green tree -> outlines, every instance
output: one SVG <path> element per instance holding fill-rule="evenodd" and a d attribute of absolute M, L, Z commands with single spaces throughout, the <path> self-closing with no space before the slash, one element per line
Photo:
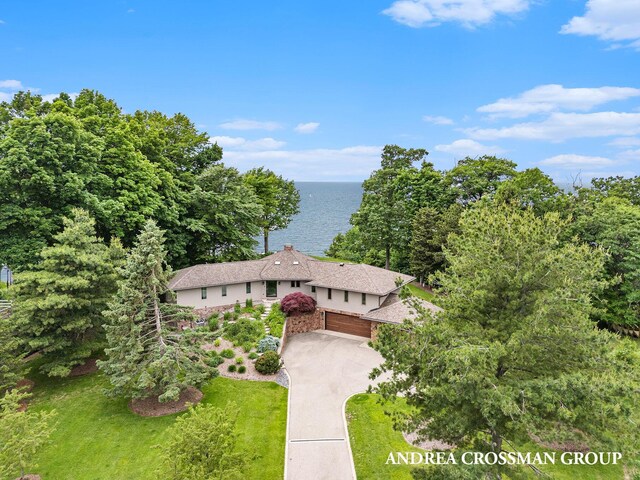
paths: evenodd
<path fill-rule="evenodd" d="M 252 188 L 247 186 L 236 169 L 226 167 L 222 164 L 217 164 L 210 167 L 197 177 L 196 183 L 192 196 L 192 210 L 188 224 L 189 229 L 193 232 L 190 255 L 194 263 L 242 260 L 256 256 L 255 247 L 257 243 L 253 238 L 262 232 L 263 213 L 259 201 Z"/>
<path fill-rule="evenodd" d="M 160 446 L 162 467 L 160 471 L 162 478 L 173 480 L 193 480 L 242 479 L 245 462 L 243 454 L 236 451 L 237 435 L 236 431 L 237 413 L 237 406 L 231 402 L 224 410 L 211 405 L 201 404 L 190 408 L 187 414 L 180 416 L 167 431 L 166 442 Z"/>
<path fill-rule="evenodd" d="M 592 295 L 603 287 L 599 277 L 603 264 L 603 251 L 587 246 L 561 242 L 560 237 L 567 224 L 556 212 L 538 218 L 532 211 L 485 203 L 471 209 L 462 216 L 460 234 L 451 235 L 445 253 L 450 267 L 436 276 L 444 294 L 440 298 L 444 311 L 433 317 L 425 311 L 418 321 L 405 321 L 404 325 L 380 327 L 375 345 L 384 357 L 383 370 L 391 373 L 391 379 L 380 384 L 379 390 L 387 400 L 401 394 L 413 408 L 412 412 L 397 420 L 402 429 L 415 430 L 424 437 L 441 439 L 459 447 L 458 451 L 470 449 L 497 453 L 530 441 L 530 435 L 535 434 L 542 438 L 567 438 L 578 429 L 587 436 L 592 447 L 607 444 L 632 456 L 637 450 L 632 444 L 635 434 L 632 419 L 638 387 L 638 349 L 629 342 L 621 342 L 609 332 L 598 330 L 590 320 Z M 514 479 L 516 466 L 482 466 L 484 478 L 499 478 L 507 472 Z M 464 478 L 459 471 L 464 465 L 448 468 L 436 467 L 433 478 Z"/>
<path fill-rule="evenodd" d="M 363 242 L 367 247 L 383 251 L 385 258 L 385 268 L 390 269 L 391 253 L 392 249 L 401 249 L 408 244 L 410 235 L 411 217 L 407 213 L 410 208 L 410 183 L 406 180 L 417 173 L 413 164 L 424 159 L 428 153 L 423 149 L 405 149 L 395 145 L 386 145 L 383 150 L 381 157 L 381 168 L 375 171 L 371 175 L 363 184 L 363 195 L 360 209 L 351 217 L 351 223 L 359 229 Z"/>
<path fill-rule="evenodd" d="M 287 227 L 295 214 L 299 213 L 300 196 L 293 181 L 289 181 L 269 170 L 261 167 L 250 170 L 244 174 L 244 182 L 253 189 L 262 208 L 261 226 L 263 234 L 265 254 L 269 252 L 268 236 L 271 231 L 283 229 Z"/>
<path fill-rule="evenodd" d="M 38 451 L 47 441 L 55 428 L 54 419 L 56 415 L 56 411 L 35 411 L 31 409 L 24 409 L 21 403 L 29 396 L 16 390 L 9 390 L 0 399 L 0 478 L 14 478 L 17 474 L 19 479 L 25 478 L 27 471 L 38 467 L 33 461 Z"/>
<path fill-rule="evenodd" d="M 422 283 L 432 274 L 446 266 L 446 259 L 444 250 L 447 245 L 449 234 L 459 231 L 459 220 L 464 208 L 458 203 L 452 205 L 440 214 L 435 208 L 427 207 L 419 210 L 414 219 L 411 242 L 409 248 L 412 274 L 418 277 Z"/>
<path fill-rule="evenodd" d="M 516 174 L 516 164 L 511 161 L 493 156 L 483 156 L 478 158 L 472 158 L 468 157 L 459 161 L 455 167 L 446 173 L 447 179 L 450 186 L 458 201 L 464 204 L 472 203 L 478 200 L 486 194 L 494 194 L 501 182 L 514 177 Z"/>
<path fill-rule="evenodd" d="M 125 254 L 117 240 L 108 248 L 95 234 L 94 221 L 85 210 L 74 209 L 71 218 L 64 218 L 64 230 L 54 237 L 56 242 L 53 246 L 44 248 L 41 254 L 42 261 L 32 270 L 18 273 L 14 289 L 14 310 L 12 318 L 18 336 L 26 345 L 29 351 L 39 351 L 42 356 L 41 371 L 50 376 L 67 376 L 73 366 L 83 363 L 97 348 L 103 336 L 100 326 L 102 322 L 102 311 L 116 290 L 119 277 L 118 269 Z"/>
<path fill-rule="evenodd" d="M 602 199 L 596 198 L 590 208 L 577 218 L 572 230 L 585 242 L 603 247 L 608 253 L 605 260 L 605 277 L 612 280 L 599 299 L 599 308 L 594 317 L 610 324 L 636 328 L 640 326 L 640 206 L 632 205 L 629 200 L 612 197 Z"/>
<path fill-rule="evenodd" d="M 534 212 L 540 215 L 552 211 L 563 211 L 567 208 L 568 198 L 549 176 L 545 175 L 539 168 L 533 168 L 521 172 L 517 172 L 513 178 L 506 180 L 499 184 L 495 194 L 495 200 L 498 202 L 509 203 L 525 208 L 532 208 Z"/>
<path fill-rule="evenodd" d="M 7 318 L 0 315 L 0 393 L 12 387 L 22 378 L 24 369 L 24 363 L 23 361 L 24 355 L 21 350 L 21 342 L 16 334 L 13 322 L 10 318 Z"/>
<path fill-rule="evenodd" d="M 195 321 L 194 313 L 171 304 L 161 303 L 161 298 L 169 293 L 167 285 L 169 273 L 166 268 L 163 233 L 153 220 L 148 220 L 140 234 L 136 245 L 129 254 L 124 272 L 124 280 L 115 296 L 104 313 L 107 320 L 105 326 L 108 346 L 105 350 L 106 360 L 97 362 L 99 367 L 108 377 L 111 383 L 109 395 L 131 398 L 143 398 L 155 396 L 162 402 L 176 399 L 187 386 L 198 386 L 211 376 L 212 372 L 205 362 L 204 352 L 188 332 L 180 332 L 177 327 L 181 321 Z"/>

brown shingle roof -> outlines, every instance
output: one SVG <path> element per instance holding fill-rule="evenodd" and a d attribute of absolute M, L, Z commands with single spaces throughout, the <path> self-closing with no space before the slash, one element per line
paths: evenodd
<path fill-rule="evenodd" d="M 390 294 L 380 307 L 369 312 L 362 316 L 363 319 L 387 323 L 401 323 L 406 319 L 414 319 L 417 315 L 416 308 L 411 305 L 410 302 L 402 301 L 397 294 Z M 417 301 L 420 306 L 426 310 L 436 313 L 443 309 L 429 302 L 416 298 L 412 298 L 413 301 Z"/>
<path fill-rule="evenodd" d="M 343 264 L 319 261 L 289 247 L 283 250 L 258 260 L 197 265 L 177 271 L 169 284 L 171 290 L 183 290 L 209 286 L 213 286 L 264 280 L 296 280 L 309 281 L 308 285 L 380 295 L 385 295 L 397 288 L 396 279 L 400 279 L 403 284 L 414 279 L 410 276 L 372 266 L 361 264 Z"/>

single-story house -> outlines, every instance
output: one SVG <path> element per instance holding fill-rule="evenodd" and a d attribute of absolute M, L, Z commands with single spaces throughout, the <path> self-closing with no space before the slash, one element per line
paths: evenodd
<path fill-rule="evenodd" d="M 176 293 L 178 304 L 198 309 L 231 306 L 238 302 L 242 304 L 248 299 L 257 302 L 280 299 L 292 292 L 302 292 L 316 299 L 318 308 L 322 315 L 322 325 L 323 329 L 372 338 L 379 323 L 399 323 L 414 313 L 397 295 L 401 287 L 415 279 L 411 276 L 368 265 L 319 261 L 296 250 L 290 245 L 285 245 L 283 250 L 258 260 L 196 265 L 177 271 L 169 283 L 169 288 Z M 426 308 L 438 310 L 434 305 L 424 302 Z"/>

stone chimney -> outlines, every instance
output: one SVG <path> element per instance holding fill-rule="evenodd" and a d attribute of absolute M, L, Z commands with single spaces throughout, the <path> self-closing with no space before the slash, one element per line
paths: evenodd
<path fill-rule="evenodd" d="M 293 245 L 288 243 L 284 245 L 284 250 L 287 251 L 293 251 Z"/>

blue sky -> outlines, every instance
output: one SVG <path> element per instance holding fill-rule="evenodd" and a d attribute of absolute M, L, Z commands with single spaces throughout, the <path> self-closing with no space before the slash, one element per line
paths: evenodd
<path fill-rule="evenodd" d="M 580 174 L 584 181 L 594 176 L 640 175 L 640 0 L 492 0 L 244 1 L 25 1 L 0 4 L 0 100 L 9 98 L 17 89 L 30 89 L 45 95 L 93 88 L 116 100 L 124 110 L 155 109 L 168 114 L 183 112 L 224 147 L 225 162 L 242 170 L 262 164 L 294 180 L 363 180 L 378 164 L 381 145 L 390 143 L 427 149 L 434 164 L 444 170 L 466 155 L 498 154 L 517 162 L 520 168 L 538 166 L 563 183 Z"/>

